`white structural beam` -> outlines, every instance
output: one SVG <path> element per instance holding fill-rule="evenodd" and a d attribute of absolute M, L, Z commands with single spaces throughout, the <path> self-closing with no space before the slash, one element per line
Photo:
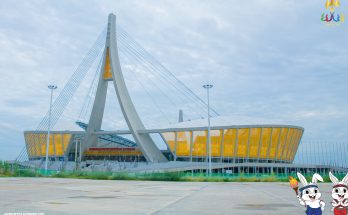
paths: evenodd
<path fill-rule="evenodd" d="M 84 151 L 89 147 L 94 146 L 97 142 L 97 135 L 94 134 L 101 131 L 101 126 L 105 105 L 108 81 L 112 81 L 114 85 L 117 97 L 124 117 L 135 141 L 148 162 L 166 162 L 167 160 L 158 148 L 152 139 L 149 133 L 140 133 L 139 130 L 146 130 L 139 116 L 131 99 L 127 88 L 124 79 L 120 64 L 118 53 L 116 35 L 116 16 L 113 14 L 109 14 L 108 21 L 108 26 L 103 63 L 100 74 L 98 86 L 95 99 L 84 142 Z M 112 77 L 107 79 L 106 80 L 104 74 L 106 66 L 110 66 Z M 110 65 L 106 65 L 108 56 L 110 61 Z"/>

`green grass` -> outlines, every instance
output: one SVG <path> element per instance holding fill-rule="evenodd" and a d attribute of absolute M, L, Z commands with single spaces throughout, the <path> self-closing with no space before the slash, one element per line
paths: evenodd
<path fill-rule="evenodd" d="M 44 176 L 41 174 L 33 169 L 20 169 L 19 166 L 15 165 L 12 165 L 12 167 L 9 163 L 1 161 L 0 162 L 0 177 L 37 177 Z"/>
<path fill-rule="evenodd" d="M 265 175 L 260 175 L 258 176 L 242 174 L 236 175 L 223 175 L 215 174 L 209 177 L 204 174 L 196 173 L 173 172 L 169 173 L 121 173 L 99 172 L 71 172 L 69 173 L 65 172 L 53 174 L 49 177 L 68 178 L 88 179 L 101 180 L 131 180 L 154 181 L 167 181 L 206 182 L 273 182 L 288 181 L 287 176 Z"/>
<path fill-rule="evenodd" d="M 151 173 L 143 174 L 125 173 L 121 173 L 101 172 L 63 172 L 59 173 L 53 174 L 49 177 L 66 178 L 88 179 L 101 180 L 139 180 L 160 181 L 182 181 L 182 179 L 183 173 Z"/>
<path fill-rule="evenodd" d="M 261 174 L 257 175 L 244 173 L 228 175 L 218 174 L 214 174 L 210 177 L 202 173 L 169 172 L 167 173 L 123 173 L 101 172 L 87 172 L 75 171 L 69 172 L 49 171 L 47 177 L 44 170 L 26 169 L 21 169 L 15 165 L 12 166 L 5 162 L 0 161 L 0 177 L 41 177 L 64 178 L 89 179 L 100 180 L 132 180 L 155 181 L 176 181 L 199 182 L 288 182 L 288 175 L 280 174 Z M 325 182 L 330 182 L 329 175 L 322 175 Z M 308 181 L 311 181 L 312 174 L 305 175 Z M 340 180 L 345 175 L 336 175 Z M 291 176 L 297 178 L 296 174 Z"/>

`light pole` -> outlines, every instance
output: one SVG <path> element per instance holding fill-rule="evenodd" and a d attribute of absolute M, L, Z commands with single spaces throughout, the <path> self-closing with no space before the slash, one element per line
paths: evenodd
<path fill-rule="evenodd" d="M 207 107 L 208 111 L 207 109 L 208 123 L 208 136 L 207 134 L 208 142 L 209 156 L 209 174 L 211 177 L 212 171 L 212 165 L 211 158 L 212 160 L 211 146 L 210 129 L 210 106 L 209 91 L 213 86 L 213 85 L 209 84 L 209 83 L 202 86 L 206 89 L 207 89 Z"/>
<path fill-rule="evenodd" d="M 48 155 L 49 149 L 50 133 L 51 116 L 52 101 L 53 95 L 53 90 L 57 89 L 57 86 L 53 85 L 49 85 L 48 87 L 51 91 L 50 98 L 50 105 L 49 110 L 48 127 L 47 133 L 46 148 L 46 156 L 45 169 L 45 173 L 47 176 L 48 162 Z"/>
<path fill-rule="evenodd" d="M 79 169 L 79 165 L 81 162 L 81 142 L 80 138 L 77 138 L 75 142 L 75 170 L 78 170 Z M 78 149 L 79 151 L 79 157 L 77 157 L 77 155 Z M 78 148 L 79 145 L 79 149 Z"/>
<path fill-rule="evenodd" d="M 80 138 L 78 139 L 79 145 L 79 165 L 81 162 L 82 158 L 82 154 L 81 149 L 82 151 L 81 146 L 81 139 Z"/>
<path fill-rule="evenodd" d="M 77 165 L 77 154 L 78 144 L 78 140 L 76 140 L 75 143 L 75 169 L 76 171 L 78 166 Z"/>

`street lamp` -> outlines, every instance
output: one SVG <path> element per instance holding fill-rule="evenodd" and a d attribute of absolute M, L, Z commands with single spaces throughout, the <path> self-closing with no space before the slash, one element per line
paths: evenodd
<path fill-rule="evenodd" d="M 48 162 L 48 156 L 49 148 L 50 132 L 51 116 L 52 102 L 53 94 L 53 90 L 57 89 L 57 86 L 53 85 L 49 85 L 48 87 L 51 91 L 50 98 L 50 105 L 49 110 L 48 127 L 47 133 L 46 148 L 46 156 L 45 169 L 45 173 L 47 176 Z"/>
<path fill-rule="evenodd" d="M 212 160 L 211 146 L 210 129 L 210 105 L 209 94 L 209 90 L 214 86 L 212 85 L 208 83 L 208 84 L 203 85 L 203 88 L 207 89 L 207 104 L 208 102 L 207 106 L 208 124 L 208 140 L 209 156 L 209 174 L 211 177 L 212 171 L 212 165 L 211 158 Z"/>
<path fill-rule="evenodd" d="M 82 163 L 81 162 L 81 142 L 80 138 L 77 138 L 75 142 L 75 170 L 78 170 L 79 166 L 78 164 Z M 79 157 L 77 157 L 77 153 L 79 149 Z M 78 150 L 78 146 L 79 144 L 79 148 Z"/>
<path fill-rule="evenodd" d="M 78 167 L 77 164 L 77 155 L 78 145 L 78 141 L 76 138 L 75 143 L 75 169 L 76 171 Z"/>

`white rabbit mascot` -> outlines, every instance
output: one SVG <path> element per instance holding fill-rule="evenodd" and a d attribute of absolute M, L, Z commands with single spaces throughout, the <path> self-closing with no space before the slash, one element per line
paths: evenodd
<path fill-rule="evenodd" d="M 330 171 L 329 173 L 329 177 L 333 184 L 332 195 L 333 200 L 331 203 L 333 207 L 332 208 L 334 215 L 347 215 L 348 199 L 348 173 L 340 182 Z"/>
<path fill-rule="evenodd" d="M 308 184 L 307 180 L 306 179 L 302 174 L 298 173 L 297 174 L 297 175 L 299 179 L 303 186 L 303 187 L 299 189 L 299 195 L 297 196 L 300 204 L 306 207 L 306 214 L 309 215 L 322 215 L 322 214 L 324 210 L 325 204 L 321 199 L 320 201 L 321 195 L 321 194 L 317 185 L 318 180 L 319 181 L 323 182 L 323 179 L 319 174 L 315 173 L 312 178 L 312 182 Z"/>

